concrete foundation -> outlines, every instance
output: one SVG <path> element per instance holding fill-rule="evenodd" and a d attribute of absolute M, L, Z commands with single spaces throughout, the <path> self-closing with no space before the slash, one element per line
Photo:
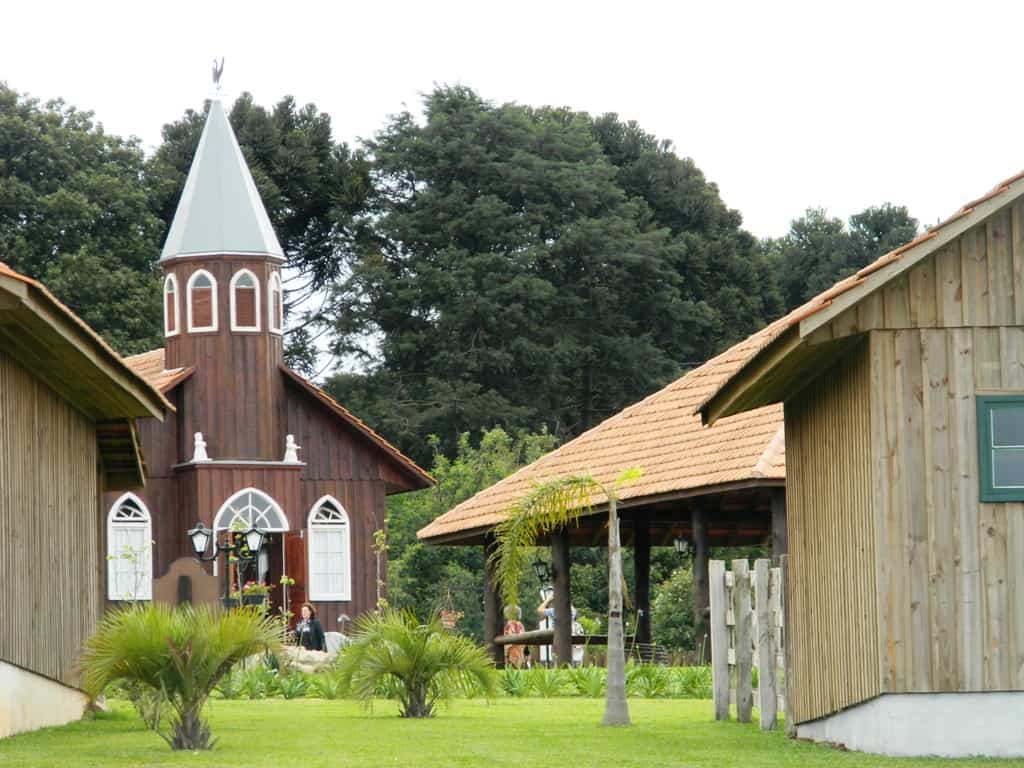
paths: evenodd
<path fill-rule="evenodd" d="M 20 668 L 0 661 L 0 738 L 44 727 L 62 725 L 80 719 L 83 715 L 89 703 L 88 697 L 82 692 Z"/>
<path fill-rule="evenodd" d="M 989 692 L 983 693 L 887 694 L 833 715 L 797 726 L 797 738 L 840 744 L 850 749 L 892 756 L 993 757 L 1024 757 L 1024 730 L 1021 726 L 1021 713 L 1024 709 L 1024 692 Z"/>

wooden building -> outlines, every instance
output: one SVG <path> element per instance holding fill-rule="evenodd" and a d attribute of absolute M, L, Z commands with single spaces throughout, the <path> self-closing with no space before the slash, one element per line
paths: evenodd
<path fill-rule="evenodd" d="M 1017 716 L 1024 701 L 1024 368 L 1024 176 L 1018 174 L 902 248 L 884 256 L 747 340 L 748 359 L 701 403 L 701 412 L 711 425 L 772 403 L 784 403 L 786 434 L 789 571 L 786 595 L 789 697 L 799 735 L 889 754 L 1024 755 L 1024 735 Z"/>
<path fill-rule="evenodd" d="M 600 482 L 611 482 L 624 468 L 641 467 L 643 478 L 621 489 L 619 509 L 623 545 L 634 547 L 637 642 L 650 641 L 650 546 L 672 546 L 677 536 L 691 543 L 696 589 L 694 608 L 699 637 L 708 620 L 708 547 L 768 544 L 777 555 L 786 552 L 784 495 L 785 457 L 781 407 L 773 405 L 725 419 L 712 428 L 705 428 L 694 411 L 746 358 L 745 347 L 731 349 L 443 514 L 418 532 L 419 539 L 432 544 L 492 546 L 491 531 L 533 484 L 588 471 Z M 570 547 L 607 547 L 607 505 L 597 504 L 577 525 L 549 537 L 552 554 L 555 615 L 568 615 L 571 590 L 568 567 Z M 494 583 L 485 573 L 485 631 L 489 638 L 502 634 L 503 615 Z M 569 662 L 571 625 L 555 622 L 554 654 L 561 663 Z M 493 648 L 497 662 L 502 660 L 501 648 Z"/>
<path fill-rule="evenodd" d="M 0 264 L 0 737 L 43 726 L 61 724 L 80 717 L 89 699 L 75 687 L 79 681 L 75 666 L 82 643 L 92 633 L 104 607 L 106 566 L 101 493 L 137 489 L 143 485 L 143 467 L 132 419 L 145 416 L 158 423 L 169 406 L 159 393 L 125 365 L 121 358 L 42 286 Z"/>
<path fill-rule="evenodd" d="M 292 608 L 309 599 L 316 607 L 326 631 L 334 630 L 340 620 L 375 607 L 386 580 L 385 555 L 374 548 L 374 533 L 385 528 L 385 496 L 426 487 L 433 482 L 429 475 L 323 392 L 283 364 L 283 267 L 285 259 L 220 100 L 213 101 L 160 261 L 164 283 L 164 347 L 128 359 L 128 364 L 159 388 L 176 407 L 174 419 L 139 421 L 139 437 L 146 457 L 148 480 L 144 493 L 107 496 L 107 542 L 111 558 L 107 597 L 111 600 L 152 598 L 152 582 L 164 576 L 176 561 L 194 556 L 186 532 L 200 521 L 223 542 L 236 530 L 256 526 L 268 534 L 257 562 L 241 578 L 269 584 L 274 608 Z M 222 555 L 212 568 L 225 598 L 238 589 L 237 568 Z M 137 560 L 120 558 L 121 551 L 144 548 L 143 578 L 139 578 Z M 280 583 L 285 574 L 296 582 L 288 588 Z"/>

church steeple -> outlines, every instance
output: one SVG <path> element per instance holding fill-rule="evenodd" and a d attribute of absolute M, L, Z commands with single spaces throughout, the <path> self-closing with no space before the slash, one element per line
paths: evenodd
<path fill-rule="evenodd" d="M 161 255 L 161 263 L 171 259 L 223 255 L 261 256 L 284 262 L 284 255 L 269 219 L 220 99 L 216 97 L 211 103 L 205 126 Z"/>

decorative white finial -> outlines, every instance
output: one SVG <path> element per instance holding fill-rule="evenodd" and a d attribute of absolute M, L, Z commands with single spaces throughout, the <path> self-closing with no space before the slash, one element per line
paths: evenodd
<path fill-rule="evenodd" d="M 288 434 L 286 437 L 286 443 L 285 452 L 283 460 L 284 463 L 299 463 L 298 452 L 301 448 L 301 446 L 297 445 L 292 434 Z"/>
<path fill-rule="evenodd" d="M 207 444 L 203 437 L 203 432 L 196 432 L 194 435 L 194 452 L 192 460 L 194 462 L 205 462 L 210 461 L 206 448 Z"/>

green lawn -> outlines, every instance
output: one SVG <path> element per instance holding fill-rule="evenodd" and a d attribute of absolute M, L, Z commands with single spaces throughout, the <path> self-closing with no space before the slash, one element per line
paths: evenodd
<path fill-rule="evenodd" d="M 158 736 L 145 730 L 129 706 L 118 702 L 111 711 L 76 724 L 0 740 L 0 767 L 22 766 L 243 766 L 417 766 L 565 766 L 569 768 L 624 766 L 706 766 L 715 768 L 773 766 L 901 766 L 1024 765 L 1024 761 L 888 760 L 785 739 L 780 733 L 763 734 L 754 724 L 717 723 L 712 720 L 711 702 L 687 700 L 631 700 L 633 728 L 608 729 L 597 726 L 604 702 L 581 698 L 539 699 L 500 699 L 493 703 L 460 700 L 433 720 L 414 721 L 398 719 L 393 703 L 381 701 L 370 713 L 351 701 L 307 699 L 215 700 L 208 705 L 212 728 L 220 743 L 208 753 L 172 753 Z"/>

